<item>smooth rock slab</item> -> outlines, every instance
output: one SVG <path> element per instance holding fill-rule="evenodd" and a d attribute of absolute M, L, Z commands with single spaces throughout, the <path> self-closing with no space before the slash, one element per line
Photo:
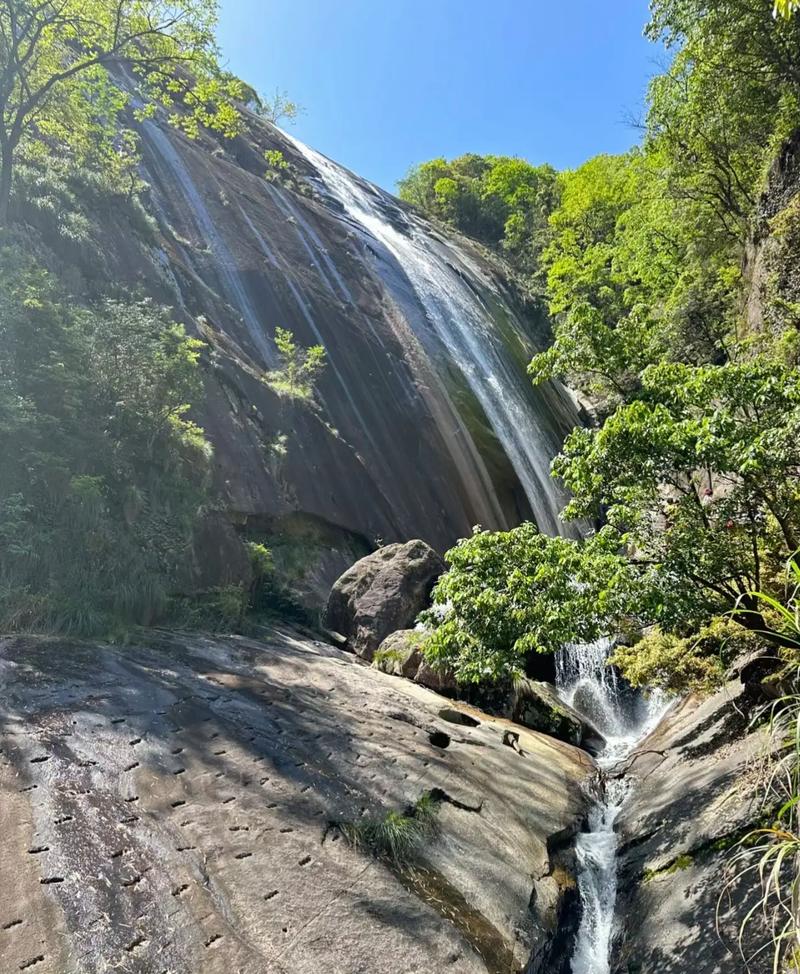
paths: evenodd
<path fill-rule="evenodd" d="M 578 828 L 586 808 L 581 787 L 594 766 L 578 749 L 470 710 L 475 727 L 442 720 L 439 711 L 458 705 L 412 683 L 402 683 L 362 665 L 347 653 L 282 630 L 262 642 L 153 632 L 140 644 L 118 649 L 53 639 L 13 638 L 0 643 L 2 722 L 0 777 L 0 970 L 56 974 L 91 974 L 110 971 L 186 974 L 384 974 L 479 974 L 491 969 L 477 952 L 486 946 L 409 889 L 387 865 L 349 847 L 332 824 L 401 809 L 434 788 L 443 796 L 437 834 L 420 852 L 420 864 L 464 905 L 521 970 L 531 954 L 543 955 L 557 922 L 564 879 L 551 861 L 554 849 Z"/>
<path fill-rule="evenodd" d="M 611 970 L 616 974 L 772 974 L 772 951 L 759 949 L 768 939 L 757 912 L 739 945 L 740 924 L 756 903 L 760 883 L 754 870 L 739 880 L 731 860 L 739 841 L 755 827 L 764 812 L 763 760 L 769 752 L 767 733 L 751 725 L 755 704 L 739 681 L 735 680 L 707 700 L 692 695 L 674 705 L 658 727 L 617 770 L 628 770 L 633 790 L 618 820 L 621 844 L 617 934 Z"/>

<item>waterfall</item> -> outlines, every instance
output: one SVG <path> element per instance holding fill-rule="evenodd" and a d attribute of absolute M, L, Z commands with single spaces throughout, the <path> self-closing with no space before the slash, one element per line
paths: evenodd
<path fill-rule="evenodd" d="M 411 299 L 425 310 L 426 324 L 436 335 L 462 373 L 500 441 L 522 485 L 540 530 L 549 534 L 573 533 L 558 517 L 567 499 L 563 487 L 550 476 L 550 462 L 560 446 L 553 419 L 571 416 L 573 426 L 577 421 L 575 410 L 563 389 L 552 384 L 541 392 L 542 408 L 533 409 L 531 387 L 523 369 L 517 368 L 494 324 L 493 312 L 486 300 L 500 301 L 482 269 L 465 254 L 424 230 L 389 197 L 301 142 L 287 136 L 316 172 L 320 189 L 342 207 L 356 230 L 373 246 L 378 245 L 400 266 L 412 291 Z M 487 296 L 479 295 L 470 282 L 485 281 Z"/>
<path fill-rule="evenodd" d="M 605 639 L 589 644 L 573 644 L 564 648 L 557 658 L 557 684 L 560 695 L 593 723 L 606 739 L 606 745 L 598 760 L 600 771 L 600 793 L 590 811 L 586 830 L 577 836 L 576 854 L 582 914 L 571 965 L 571 974 L 609 974 L 617 892 L 617 864 L 618 842 L 615 825 L 628 793 L 629 783 L 623 779 L 608 778 L 605 774 L 635 749 L 636 745 L 654 729 L 671 702 L 663 693 L 655 692 L 645 695 L 631 691 L 606 663 L 613 641 Z"/>
<path fill-rule="evenodd" d="M 582 535 L 582 526 L 568 526 L 558 517 L 567 499 L 562 486 L 549 475 L 554 442 L 546 421 L 548 409 L 562 419 L 571 412 L 562 389 L 552 384 L 541 391 L 539 409 L 531 400 L 528 378 L 512 362 L 497 333 L 488 299 L 467 282 L 486 280 L 484 272 L 462 251 L 457 251 L 422 228 L 389 197 L 300 142 L 287 136 L 313 169 L 321 192 L 336 202 L 371 249 L 381 251 L 399 265 L 413 294 L 413 302 L 424 307 L 426 322 L 463 373 L 504 448 L 527 495 L 539 530 L 549 535 Z M 617 840 L 614 827 L 628 791 L 624 781 L 603 780 L 603 773 L 627 755 L 656 724 L 667 706 L 663 696 L 635 694 L 606 664 L 612 640 L 602 640 L 591 644 L 566 646 L 557 659 L 557 684 L 561 696 L 595 725 L 607 741 L 600 759 L 602 796 L 591 808 L 587 830 L 578 836 L 576 849 L 582 917 L 572 962 L 572 974 L 608 974 L 616 902 Z"/>

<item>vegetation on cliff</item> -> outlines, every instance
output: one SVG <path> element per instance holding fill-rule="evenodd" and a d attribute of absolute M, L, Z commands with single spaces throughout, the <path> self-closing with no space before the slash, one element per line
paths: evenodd
<path fill-rule="evenodd" d="M 583 543 L 539 537 L 527 526 L 505 534 L 478 533 L 449 553 L 451 567 L 434 594 L 443 609 L 427 652 L 472 679 L 521 668 L 525 652 L 621 631 L 635 637 L 658 626 L 638 650 L 621 650 L 615 661 L 637 681 L 645 670 L 670 687 L 706 685 L 721 673 L 732 633 L 717 621 L 724 616 L 784 647 L 792 645 L 780 617 L 751 594 L 762 591 L 780 602 L 785 596 L 785 570 L 800 545 L 798 298 L 789 275 L 775 272 L 759 287 L 766 325 L 757 331 L 746 324 L 749 281 L 743 275 L 748 244 L 756 234 L 780 233 L 783 267 L 798 260 L 797 208 L 789 204 L 765 228 L 759 210 L 771 163 L 800 118 L 800 20 L 774 17 L 770 3 L 656 0 L 647 33 L 667 45 L 669 68 L 652 82 L 642 145 L 621 156 L 600 156 L 557 176 L 548 198 L 548 218 L 531 237 L 554 319 L 555 342 L 530 364 L 533 382 L 563 378 L 592 398 L 598 422 L 571 434 L 553 468 L 574 495 L 562 516 L 592 521 L 603 528 Z M 445 211 L 434 181 L 432 197 L 416 196 L 432 215 L 462 225 L 459 210 Z M 443 172 L 440 160 L 417 168 L 401 188 L 406 196 L 425 174 Z M 502 617 L 504 625 L 485 629 L 481 620 L 486 612 Z"/>
<path fill-rule="evenodd" d="M 152 115 L 159 106 L 176 124 L 193 134 L 203 125 L 231 135 L 238 127 L 238 114 L 232 101 L 244 95 L 241 83 L 219 71 L 214 33 L 217 11 L 216 0 L 138 0 L 65 0 L 34 3 L 7 0 L 0 4 L 0 224 L 7 223 L 14 168 L 21 154 L 65 144 L 77 162 L 107 166 L 124 165 L 126 152 L 119 152 L 118 112 L 130 102 L 140 117 Z"/>
<path fill-rule="evenodd" d="M 210 453 L 202 432 L 186 415 L 200 393 L 198 358 L 201 345 L 152 303 L 108 300 L 90 307 L 75 306 L 56 279 L 17 250 L 6 248 L 0 254 L 0 450 L 4 462 L 0 491 L 0 617 L 4 628 L 88 632 L 112 629 L 117 623 L 149 622 L 157 618 L 184 573 L 193 526 L 204 497 Z"/>
<path fill-rule="evenodd" d="M 263 116 L 296 115 L 300 108 L 281 94 L 265 101 L 218 67 L 214 35 L 217 4 L 211 0 L 174 3 L 103 0 L 30 3 L 0 2 L 0 535 L 0 629 L 109 634 L 168 619 L 175 624 L 228 629 L 242 625 L 246 611 L 296 611 L 277 582 L 268 551 L 255 543 L 237 553 L 238 567 L 219 565 L 220 583 L 198 592 L 203 533 L 213 529 L 220 504 L 211 477 L 211 445 L 195 421 L 204 406 L 203 345 L 173 320 L 175 312 L 157 306 L 120 282 L 107 249 L 110 225 L 121 223 L 147 248 L 155 241 L 155 225 L 143 202 L 145 186 L 139 175 L 139 142 L 133 124 L 155 116 L 194 137 L 207 130 L 224 139 L 240 132 L 239 102 L 250 100 Z M 308 399 L 324 363 L 323 349 L 299 347 L 290 332 L 276 328 L 275 341 L 281 368 L 266 379 L 288 395 Z"/>

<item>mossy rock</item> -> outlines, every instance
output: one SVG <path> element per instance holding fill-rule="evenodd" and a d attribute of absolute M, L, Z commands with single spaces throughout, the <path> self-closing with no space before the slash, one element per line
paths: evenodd
<path fill-rule="evenodd" d="M 383 672 L 397 676 L 414 679 L 423 659 L 420 648 L 423 637 L 417 630 L 408 629 L 395 632 L 385 638 L 373 657 L 372 665 Z"/>

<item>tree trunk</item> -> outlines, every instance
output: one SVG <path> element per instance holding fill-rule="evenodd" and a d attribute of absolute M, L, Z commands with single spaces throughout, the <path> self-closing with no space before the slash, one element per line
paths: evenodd
<path fill-rule="evenodd" d="M 2 159 L 0 162 L 0 227 L 5 227 L 9 224 L 11 190 L 12 186 L 12 175 L 13 171 L 11 151 L 7 149 L 2 155 Z"/>

